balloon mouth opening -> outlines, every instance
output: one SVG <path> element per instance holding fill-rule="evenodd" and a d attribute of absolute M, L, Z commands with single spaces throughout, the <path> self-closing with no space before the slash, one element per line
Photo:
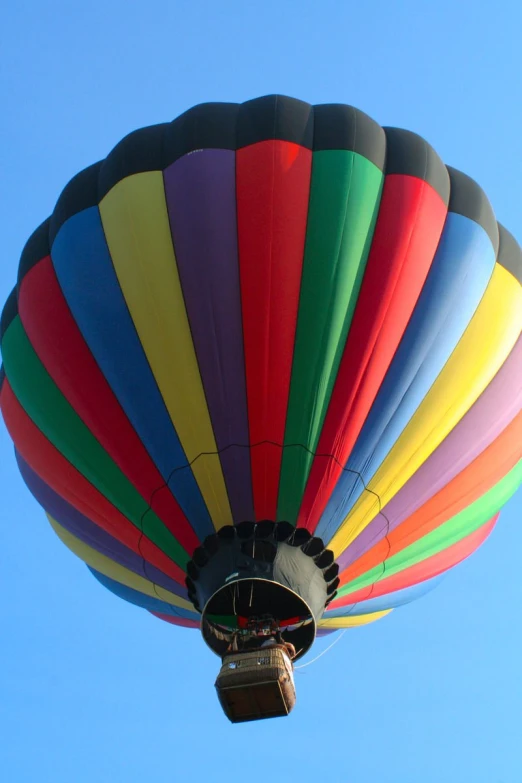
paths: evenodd
<path fill-rule="evenodd" d="M 211 650 L 222 658 L 233 649 L 247 651 L 261 648 L 264 642 L 277 635 L 285 642 L 290 642 L 296 650 L 295 659 L 302 657 L 310 648 L 315 640 L 316 630 L 316 622 L 312 611 L 304 599 L 291 589 L 277 582 L 260 578 L 238 578 L 232 573 L 229 580 L 212 595 L 203 609 L 201 623 L 201 630 L 204 640 Z"/>
<path fill-rule="evenodd" d="M 317 626 L 326 608 L 336 595 L 339 567 L 335 562 L 333 552 L 325 548 L 322 541 L 303 528 L 297 528 L 289 523 L 263 520 L 258 522 L 244 521 L 235 526 L 225 526 L 209 537 L 195 550 L 187 567 L 186 584 L 189 598 L 197 611 L 201 613 L 201 631 L 206 644 L 221 657 L 231 652 L 257 650 L 265 641 L 279 639 L 280 644 L 288 643 L 294 657 L 302 657 L 314 642 Z"/>

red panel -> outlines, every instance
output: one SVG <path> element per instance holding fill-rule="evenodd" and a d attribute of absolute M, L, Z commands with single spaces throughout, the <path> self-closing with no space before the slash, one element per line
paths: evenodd
<path fill-rule="evenodd" d="M 448 484 L 421 507 L 355 562 L 340 575 L 342 585 L 349 583 L 379 564 L 384 558 L 393 556 L 425 536 L 475 502 L 499 482 L 518 462 L 522 457 L 522 412 L 520 412 L 493 443 Z"/>
<path fill-rule="evenodd" d="M 160 619 L 171 624 L 183 627 L 192 628 L 199 628 L 201 624 L 197 621 L 179 617 L 174 617 L 172 616 L 154 612 L 149 613 Z"/>
<path fill-rule="evenodd" d="M 129 421 L 93 357 L 74 320 L 60 288 L 50 257 L 46 257 L 33 267 L 23 279 L 19 295 L 19 314 L 32 345 L 46 369 L 68 401 L 95 437 L 141 495 L 189 554 L 200 544 L 196 535 Z"/>
<path fill-rule="evenodd" d="M 236 160 L 238 232 L 245 358 L 250 440 L 252 445 L 268 441 L 272 443 L 256 447 L 251 453 L 254 504 L 256 519 L 275 519 L 283 442 L 294 346 L 306 230 L 312 155 L 311 151 L 291 143 L 279 141 L 266 141 L 238 150 Z"/>
<path fill-rule="evenodd" d="M 487 538 L 498 520 L 499 512 L 491 520 L 472 533 L 446 549 L 390 577 L 384 579 L 332 602 L 330 609 L 338 608 L 381 596 L 410 587 L 432 578 L 455 566 L 473 553 Z"/>
<path fill-rule="evenodd" d="M 318 455 L 313 462 L 298 519 L 298 525 L 314 530 L 335 486 L 372 405 L 410 318 L 430 268 L 440 238 L 447 212 L 446 206 L 436 191 L 420 179 L 403 175 L 389 175 L 385 180 L 379 214 L 362 286 L 318 446 Z"/>
<path fill-rule="evenodd" d="M 38 475 L 45 482 L 80 512 L 126 546 L 179 583 L 185 585 L 185 575 L 179 566 L 175 563 L 145 536 L 76 470 L 46 438 L 25 412 L 15 396 L 6 378 L 3 385 L 0 399 L 2 412 L 10 435 L 22 457 Z"/>

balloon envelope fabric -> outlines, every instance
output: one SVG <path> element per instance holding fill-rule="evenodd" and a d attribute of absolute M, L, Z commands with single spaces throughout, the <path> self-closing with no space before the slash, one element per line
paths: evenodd
<path fill-rule="evenodd" d="M 166 621 L 186 627 L 198 627 L 200 616 L 187 597 L 186 569 L 195 549 L 220 528 L 247 520 L 287 521 L 318 536 L 332 549 L 340 567 L 338 592 L 320 622 L 320 633 L 367 623 L 424 594 L 440 581 L 440 575 L 472 553 L 489 536 L 500 510 L 522 481 L 522 254 L 514 238 L 497 222 L 485 194 L 471 178 L 445 165 L 426 141 L 409 131 L 381 127 L 360 111 L 346 105 L 311 105 L 279 95 L 241 104 L 203 104 L 169 123 L 132 132 L 102 161 L 81 172 L 66 186 L 50 218 L 33 233 L 21 256 L 17 283 L 2 312 L 0 404 L 24 481 L 45 510 L 56 533 L 106 588 Z"/>

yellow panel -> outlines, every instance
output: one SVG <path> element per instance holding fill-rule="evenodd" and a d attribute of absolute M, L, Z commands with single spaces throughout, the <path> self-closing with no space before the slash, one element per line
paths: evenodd
<path fill-rule="evenodd" d="M 189 602 L 166 590 L 157 585 L 153 585 L 150 581 L 138 575 L 92 548 L 65 529 L 48 514 L 48 519 L 54 531 L 65 545 L 77 556 L 88 565 L 108 577 L 126 586 L 146 595 L 163 601 L 174 606 L 194 612 L 194 607 Z"/>
<path fill-rule="evenodd" d="M 319 628 L 326 629 L 338 629 L 356 627 L 361 626 L 376 621 L 389 614 L 393 610 L 387 610 L 356 616 L 337 617 L 329 619 L 322 618 L 318 624 Z"/>
<path fill-rule="evenodd" d="M 116 184 L 100 203 L 100 211 L 107 242 L 119 282 L 137 332 L 170 416 L 189 462 L 202 453 L 211 453 L 204 460 L 197 460 L 192 468 L 216 529 L 233 522 L 219 456 L 211 454 L 217 450 L 186 311 L 171 236 L 162 175 L 158 170 L 129 176 Z"/>
<path fill-rule="evenodd" d="M 446 365 L 389 454 L 366 487 L 372 492 L 365 492 L 354 506 L 328 545 L 337 558 L 403 486 L 454 428 L 490 383 L 510 353 L 522 330 L 522 287 L 505 268 L 497 264 L 487 289 L 474 316 Z M 379 495 L 380 503 L 374 495 Z"/>

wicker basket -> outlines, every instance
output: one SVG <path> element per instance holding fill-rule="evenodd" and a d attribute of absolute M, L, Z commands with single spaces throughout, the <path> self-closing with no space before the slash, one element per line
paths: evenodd
<path fill-rule="evenodd" d="M 296 699 L 292 665 L 284 646 L 274 646 L 252 651 L 233 653 L 226 656 L 215 684 L 221 704 L 226 714 L 233 723 L 287 715 L 293 709 Z"/>

